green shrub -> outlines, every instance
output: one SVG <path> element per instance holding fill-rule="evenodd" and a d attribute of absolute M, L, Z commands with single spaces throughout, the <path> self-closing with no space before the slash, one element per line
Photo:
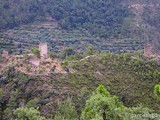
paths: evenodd
<path fill-rule="evenodd" d="M 104 120 L 110 119 L 111 120 L 120 120 L 124 118 L 124 107 L 122 103 L 120 102 L 119 101 L 117 97 L 115 96 L 111 96 L 108 91 L 104 88 L 105 87 L 101 85 L 97 88 L 97 92 L 92 94 L 89 99 L 89 100 L 86 101 L 86 106 L 84 110 L 81 115 L 82 120 L 86 120 L 95 119 L 97 116 L 97 114 L 100 118 L 100 120 L 102 116 Z"/>
<path fill-rule="evenodd" d="M 26 68 L 29 73 L 32 67 L 31 66 L 31 65 L 26 65 Z"/>
<path fill-rule="evenodd" d="M 154 90 L 154 92 L 155 96 L 160 97 L 160 84 L 156 84 L 158 85 L 155 85 Z"/>
<path fill-rule="evenodd" d="M 32 108 L 31 107 L 35 108 L 39 106 L 37 106 L 37 102 L 38 100 L 37 99 L 33 99 L 29 101 L 28 101 L 26 105 L 24 105 L 28 108 Z"/>
<path fill-rule="evenodd" d="M 78 63 L 79 62 L 75 61 L 73 62 L 72 63 L 72 67 L 75 68 L 77 67 Z"/>
<path fill-rule="evenodd" d="M 67 67 L 69 63 L 68 59 L 66 59 L 61 63 L 63 68 L 66 68 Z"/>
<path fill-rule="evenodd" d="M 39 58 L 40 58 L 40 50 L 36 48 L 33 48 L 31 51 L 31 53 L 35 55 Z"/>
<path fill-rule="evenodd" d="M 4 95 L 4 91 L 1 87 L 0 90 L 0 98 Z"/>
<path fill-rule="evenodd" d="M 46 118 L 41 116 L 40 117 L 40 113 L 37 109 L 33 108 L 17 108 L 16 111 L 15 109 L 13 113 L 15 117 L 15 120 L 46 120 Z"/>
<path fill-rule="evenodd" d="M 38 69 L 39 73 L 42 73 L 46 70 L 44 68 L 40 68 Z"/>
<path fill-rule="evenodd" d="M 11 120 L 13 117 L 12 109 L 8 108 L 7 107 L 4 111 L 4 118 L 8 120 Z"/>
<path fill-rule="evenodd" d="M 114 96 L 110 95 L 108 91 L 105 89 L 103 85 L 101 85 L 97 88 L 97 92 L 92 94 L 88 100 L 86 101 L 86 105 L 81 115 L 81 119 L 84 120 L 137 120 L 137 118 L 132 115 L 145 114 L 152 114 L 154 111 L 148 108 L 145 108 L 141 106 L 139 107 L 128 108 L 123 105 L 122 102 L 120 102 L 116 96 Z M 146 120 L 148 120 L 152 119 L 151 117 L 147 117 Z M 138 118 L 138 120 L 144 120 L 144 118 Z M 158 118 L 155 118 L 155 120 L 158 120 Z"/>
<path fill-rule="evenodd" d="M 78 120 L 78 117 L 75 106 L 73 104 L 70 98 L 68 98 L 68 99 L 62 102 L 58 105 L 58 109 L 57 113 L 54 118 L 54 120 Z"/>

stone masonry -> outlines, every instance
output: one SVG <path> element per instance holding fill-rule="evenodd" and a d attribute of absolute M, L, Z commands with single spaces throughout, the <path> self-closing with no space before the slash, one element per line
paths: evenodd
<path fill-rule="evenodd" d="M 41 43 L 39 44 L 40 56 L 44 58 L 45 58 L 49 57 L 48 56 L 47 43 Z"/>
<path fill-rule="evenodd" d="M 9 58 L 9 54 L 8 51 L 4 50 L 3 49 L 2 56 L 2 57 L 8 59 Z"/>

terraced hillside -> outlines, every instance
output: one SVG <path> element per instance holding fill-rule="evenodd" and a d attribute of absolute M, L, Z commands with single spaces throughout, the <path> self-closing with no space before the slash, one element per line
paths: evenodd
<path fill-rule="evenodd" d="M 99 51 L 116 52 L 126 52 L 134 50 L 142 50 L 144 42 L 147 43 L 153 42 L 155 49 L 159 50 L 159 40 L 160 36 L 159 27 L 159 14 L 160 2 L 157 0 L 137 0 L 139 1 L 121 0 L 105 1 L 101 0 L 97 1 L 96 0 L 90 1 L 91 0 L 85 1 L 82 0 L 78 1 L 71 1 L 65 0 L 61 1 L 57 0 L 51 1 L 53 0 L 44 1 L 40 0 L 36 1 L 32 0 L 28 1 L 24 0 L 10 0 L 6 1 L 2 1 L 0 5 L 1 12 L 0 23 L 1 24 L 0 28 L 1 32 L 8 28 L 15 28 L 7 31 L 9 34 L 5 40 L 13 40 L 17 42 L 20 41 L 18 44 L 19 47 L 17 51 L 21 53 L 25 52 L 24 47 L 21 48 L 19 44 L 23 43 L 25 47 L 37 44 L 41 41 L 48 41 L 50 46 L 50 50 L 57 52 L 62 50 L 64 47 L 68 46 L 73 47 L 76 51 L 83 52 L 86 44 L 93 46 Z M 56 20 L 51 20 L 49 17 L 49 23 L 45 19 L 48 15 Z M 38 20 L 45 21 L 48 23 L 35 23 Z M 16 26 L 22 26 L 16 28 Z"/>
<path fill-rule="evenodd" d="M 118 39 L 120 40 L 114 39 L 107 40 L 91 35 L 88 31 L 84 30 L 63 30 L 54 19 L 50 18 L 46 18 L 48 19 L 44 22 L 36 22 L 32 24 L 28 25 L 24 25 L 13 29 L 9 29 L 1 34 L 5 35 L 0 37 L 4 39 L 0 44 L 3 45 L 1 49 L 1 51 L 3 47 L 4 49 L 8 46 L 2 43 L 8 41 L 13 43 L 14 45 L 18 50 L 12 48 L 13 51 L 19 51 L 20 54 L 25 53 L 27 49 L 28 50 L 37 45 L 41 42 L 47 42 L 49 46 L 49 50 L 53 52 L 60 52 L 65 48 L 69 47 L 73 48 L 76 52 L 84 52 L 84 51 L 88 46 L 92 46 L 94 48 L 98 51 L 115 52 L 130 52 L 136 50 L 142 50 L 143 48 L 144 40 L 134 39 Z"/>
<path fill-rule="evenodd" d="M 0 44 L 0 48 L 1 50 L 10 48 L 10 50 L 13 49 L 15 49 L 14 44 L 12 42 L 6 41 L 1 41 Z"/>
<path fill-rule="evenodd" d="M 88 44 L 89 46 L 90 42 L 96 40 L 96 38 L 93 38 L 89 33 L 83 32 L 77 30 L 71 31 L 67 31 L 63 30 L 57 25 L 55 21 L 51 20 L 46 21 L 48 22 L 43 22 L 39 23 L 37 22 L 33 24 L 27 25 L 6 31 L 4 34 L 8 35 L 4 37 L 5 40 L 12 41 L 16 44 L 21 44 L 21 47 L 29 48 L 40 43 L 41 42 L 48 42 L 49 48 L 52 51 L 57 52 L 63 50 L 64 47 L 72 47 L 76 49 L 82 51 L 86 46 L 84 45 Z"/>

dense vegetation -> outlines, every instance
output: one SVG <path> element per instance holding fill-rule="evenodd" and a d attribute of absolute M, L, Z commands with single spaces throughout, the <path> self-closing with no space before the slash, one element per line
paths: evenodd
<path fill-rule="evenodd" d="M 60 19 L 62 22 L 60 23 L 62 27 L 62 28 L 66 29 L 75 28 L 81 28 L 81 27 L 89 31 L 94 35 L 97 35 L 101 37 L 107 37 L 118 36 L 116 35 L 121 34 L 125 31 L 124 30 L 122 27 L 123 19 L 129 15 L 127 8 L 127 7 L 121 5 L 121 0 L 116 1 L 118 0 L 106 1 L 108 2 L 101 0 L 99 1 L 95 0 L 89 1 L 85 1 L 81 0 L 82 1 L 73 1 L 67 2 L 69 1 L 64 2 L 64 5 L 59 10 L 55 11 L 54 10 L 55 14 L 53 14 L 55 17 L 56 19 Z M 59 16 L 56 16 L 54 15 L 58 15 Z"/>
<path fill-rule="evenodd" d="M 103 0 L 98 1 L 94 0 L 90 1 L 82 1 L 84 0 L 77 1 L 73 0 L 69 1 L 65 0 L 61 1 L 56 0 L 52 1 L 50 0 L 46 1 L 40 0 L 33 1 L 33 0 L 26 1 L 22 0 L 22 1 L 18 0 L 14 1 L 12 0 L 8 0 L 0 3 L 1 13 L 0 24 L 1 24 L 0 28 L 3 29 L 7 27 L 13 28 L 14 27 L 19 25 L 23 23 L 27 23 L 35 21 L 36 18 L 44 16 L 48 14 L 52 15 L 56 20 L 60 21 L 60 23 L 61 27 L 65 29 L 76 28 L 84 28 L 96 35 L 98 35 L 102 37 L 107 37 L 112 34 L 115 35 L 120 34 L 122 27 L 123 20 L 128 14 L 127 7 L 122 6 L 121 1 L 122 0 L 106 1 L 101 1 Z"/>
<path fill-rule="evenodd" d="M 139 37 L 140 35 L 136 31 L 143 32 L 140 30 L 141 28 L 137 30 L 133 28 L 132 24 L 135 25 L 134 23 L 134 19 L 135 13 L 131 11 L 128 7 L 128 6 L 132 4 L 136 4 L 137 3 L 133 1 L 123 0 L 111 0 L 113 1 L 99 0 L 100 1 L 94 0 L 90 1 L 90 0 L 85 1 L 83 0 L 75 1 L 77 0 L 60 0 L 62 1 L 56 0 L 45 0 L 47 1 L 39 0 L 9 0 L 5 1 L 1 1 L 0 4 L 0 29 L 8 28 L 12 28 L 19 25 L 24 24 L 30 23 L 38 19 L 39 20 L 43 21 L 45 17 L 49 15 L 56 19 L 59 23 L 62 28 L 65 29 L 82 29 L 88 30 L 91 34 L 105 38 L 122 37 L 131 37 L 130 35 L 136 33 Z M 157 26 L 159 19 L 159 18 L 158 14 L 155 14 L 151 16 L 150 13 L 153 12 L 152 9 L 146 7 L 146 8 L 143 13 L 142 17 L 146 23 L 152 25 Z M 157 1 L 147 1 L 142 0 L 138 3 L 140 4 L 153 5 L 160 3 Z M 158 13 L 159 9 L 157 7 L 154 12 Z"/>
<path fill-rule="evenodd" d="M 42 42 L 47 42 L 48 44 L 48 50 L 52 52 L 53 53 L 58 54 L 58 52 L 62 52 L 64 47 L 66 48 L 70 47 L 71 48 L 76 52 L 80 52 L 78 53 L 84 52 L 87 47 L 88 49 L 88 46 L 91 46 L 98 51 L 102 51 L 116 53 L 132 52 L 138 50 L 142 50 L 145 42 L 145 40 L 137 38 L 133 39 L 129 38 L 123 39 L 112 39 L 107 41 L 102 39 L 93 37 L 90 33 L 85 30 L 64 30 L 54 26 L 53 23 L 55 22 L 52 21 L 48 22 L 35 22 L 34 24 L 26 25 L 21 26 L 13 29 L 7 30 L 7 32 L 4 32 L 0 38 L 4 39 L 4 41 L 0 42 L 0 51 L 3 51 L 3 49 L 10 51 L 10 53 L 15 54 L 23 54 L 27 51 L 32 49 L 33 47 L 37 47 L 38 44 Z M 42 25 L 46 23 L 50 25 L 48 26 Z"/>
<path fill-rule="evenodd" d="M 63 51 L 59 48 L 67 47 L 71 47 L 75 49 L 75 51 L 83 52 L 84 48 L 88 45 L 93 46 L 96 50 L 101 51 L 117 53 L 130 52 L 143 49 L 144 43 L 152 41 L 156 49 L 160 49 L 158 45 L 159 41 L 159 1 L 157 0 L 142 0 L 138 1 L 122 0 L 108 0 L 110 1 L 102 0 L 97 1 L 95 0 L 86 0 L 88 1 L 81 0 L 75 1 L 77 0 L 60 0 L 49 0 L 45 1 L 41 0 L 8 0 L 0 2 L 0 31 L 4 31 L 0 33 L 0 37 L 6 41 L 0 41 L 0 52 L 4 49 L 8 50 L 12 53 L 20 54 L 25 53 L 27 46 L 35 47 L 39 42 L 48 42 L 50 50 L 56 52 Z M 47 22 L 47 17 L 52 17 L 59 25 L 54 27 L 55 21 L 50 23 L 49 27 L 43 26 L 43 22 Z M 10 44 L 11 42 L 16 43 L 16 45 Z M 7 28 L 13 28 L 6 31 Z M 138 7 L 133 6 L 138 4 Z M 27 26 L 22 26 L 23 23 Z M 158 51 L 155 52 L 159 53 Z"/>
<path fill-rule="evenodd" d="M 22 118 L 26 116 L 31 117 L 30 114 L 34 114 L 38 118 L 43 119 L 42 115 L 49 119 L 53 119 L 60 120 L 64 119 L 71 120 L 71 119 L 75 120 L 81 117 L 81 118 L 85 120 L 92 119 L 99 120 L 103 119 L 103 109 L 107 110 L 106 111 L 104 116 L 111 114 L 115 120 L 120 117 L 123 120 L 124 114 L 127 110 L 130 114 L 135 113 L 142 113 L 143 110 L 145 114 L 146 113 L 159 113 L 160 109 L 159 104 L 159 82 L 160 72 L 158 67 L 155 62 L 149 61 L 141 56 L 140 53 L 134 53 L 133 55 L 125 54 L 109 54 L 103 53 L 99 55 L 90 48 L 86 54 L 77 54 L 66 57 L 62 64 L 68 73 L 67 75 L 55 74 L 52 73 L 50 76 L 30 76 L 19 73 L 12 67 L 9 68 L 4 75 L 1 76 L 0 81 L 0 98 L 0 102 L 1 110 L 0 114 L 2 119 L 6 120 L 17 116 L 17 119 Z M 103 92 L 105 89 L 101 86 L 98 90 L 102 90 L 102 92 L 91 93 L 101 84 L 102 84 L 106 87 L 108 92 Z M 109 106 L 105 109 L 104 105 L 108 105 Z M 86 58 L 84 57 L 88 55 L 92 55 Z M 113 97 L 112 95 L 116 95 L 118 97 Z M 18 108 L 24 106 L 24 109 Z M 121 111 L 116 113 L 117 109 Z M 96 109 L 93 105 L 97 105 Z M 112 105 L 112 107 L 116 109 L 110 109 Z M 39 108 L 37 112 L 37 106 Z M 42 114 L 40 115 L 38 111 Z"/>

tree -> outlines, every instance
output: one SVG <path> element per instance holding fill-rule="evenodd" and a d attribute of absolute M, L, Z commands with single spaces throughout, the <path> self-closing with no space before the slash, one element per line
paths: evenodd
<path fill-rule="evenodd" d="M 6 107 L 6 102 L 4 98 L 4 91 L 1 87 L 0 90 L 0 116 L 3 120 L 3 113 Z"/>
<path fill-rule="evenodd" d="M 160 84 L 157 84 L 154 88 L 154 92 L 155 96 L 160 97 Z"/>
<path fill-rule="evenodd" d="M 94 119 L 98 116 L 102 118 L 104 119 L 102 120 L 120 120 L 124 118 L 124 115 L 125 117 L 123 110 L 124 112 L 124 107 L 122 103 L 120 102 L 119 101 L 117 97 L 115 96 L 111 96 L 109 92 L 105 89 L 103 85 L 101 85 L 97 88 L 97 92 L 92 94 L 89 100 L 86 101 L 86 106 L 84 110 L 81 115 L 81 117 L 83 120 L 87 120 Z"/>
<path fill-rule="evenodd" d="M 65 48 L 63 52 L 62 53 L 62 58 L 65 58 L 69 56 L 74 54 L 75 53 L 73 49 L 74 48 Z"/>
<path fill-rule="evenodd" d="M 21 93 L 17 88 L 16 90 L 14 90 L 10 91 L 10 96 L 8 101 L 7 102 L 7 106 L 5 110 L 4 111 L 4 118 L 7 119 L 12 119 L 13 117 L 13 110 L 17 108 L 18 106 L 18 102 L 17 104 L 16 98 L 18 98 Z"/>
<path fill-rule="evenodd" d="M 40 112 L 36 109 L 34 108 L 17 108 L 16 111 L 15 109 L 13 113 L 15 117 L 15 120 L 46 120 L 45 117 L 40 116 Z"/>
<path fill-rule="evenodd" d="M 89 55 L 93 55 L 97 53 L 96 50 L 93 50 L 95 49 L 91 46 L 89 46 L 86 50 L 86 54 Z"/>
<path fill-rule="evenodd" d="M 33 48 L 31 51 L 31 53 L 35 55 L 39 58 L 40 58 L 40 50 L 36 48 Z"/>
<path fill-rule="evenodd" d="M 62 102 L 58 105 L 58 109 L 57 113 L 54 118 L 54 120 L 78 120 L 78 118 L 75 106 L 73 104 L 70 98 L 68 98 L 68 99 Z"/>
<path fill-rule="evenodd" d="M 86 106 L 81 115 L 81 119 L 84 120 L 137 120 L 137 117 L 134 117 L 134 115 L 143 115 L 150 114 L 154 113 L 154 111 L 148 108 L 144 108 L 143 106 L 130 108 L 125 107 L 122 103 L 123 102 L 120 102 L 116 96 L 111 96 L 109 92 L 105 89 L 103 85 L 100 85 L 97 89 L 96 93 L 94 93 L 90 96 L 89 100 L 86 101 Z M 145 120 L 150 120 L 151 119 L 151 115 L 150 117 L 143 117 L 139 117 L 138 120 L 144 120 L 144 119 L 145 118 Z M 158 120 L 158 118 L 155 118 L 155 120 Z"/>
<path fill-rule="evenodd" d="M 4 94 L 4 92 L 2 88 L 0 88 L 0 97 L 1 99 Z"/>

